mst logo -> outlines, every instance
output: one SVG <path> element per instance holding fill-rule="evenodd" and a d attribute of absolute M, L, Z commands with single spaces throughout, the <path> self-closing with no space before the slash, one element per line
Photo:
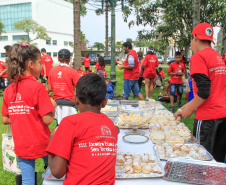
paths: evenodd
<path fill-rule="evenodd" d="M 211 27 L 208 27 L 205 31 L 205 32 L 207 36 L 211 36 L 213 33 L 213 31 Z"/>
<path fill-rule="evenodd" d="M 111 131 L 107 126 L 103 125 L 102 127 L 101 125 L 101 131 L 103 135 L 111 135 Z"/>
<path fill-rule="evenodd" d="M 16 102 L 21 101 L 21 95 L 22 94 L 18 93 L 16 95 Z"/>
<path fill-rule="evenodd" d="M 60 70 L 57 75 L 57 78 L 62 78 L 62 72 Z"/>

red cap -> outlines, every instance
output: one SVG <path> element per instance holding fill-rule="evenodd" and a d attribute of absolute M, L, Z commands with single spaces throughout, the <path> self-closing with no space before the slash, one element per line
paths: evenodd
<path fill-rule="evenodd" d="M 193 34 L 197 35 L 197 38 L 201 40 L 208 40 L 213 42 L 213 44 L 215 44 L 213 40 L 213 33 L 214 35 L 213 27 L 208 23 L 201 23 L 196 26 L 195 27 L 193 30 L 191 34 L 193 35 Z"/>

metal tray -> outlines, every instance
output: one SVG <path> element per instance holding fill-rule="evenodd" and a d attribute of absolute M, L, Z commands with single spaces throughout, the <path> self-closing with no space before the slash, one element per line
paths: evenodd
<path fill-rule="evenodd" d="M 118 170 L 116 167 L 116 179 L 135 179 L 140 178 L 138 179 L 145 178 L 160 178 L 164 176 L 165 175 L 164 168 L 163 168 L 158 155 L 157 155 L 154 150 L 154 155 L 156 158 L 156 163 L 160 166 L 161 170 L 162 173 L 160 174 L 153 173 L 147 174 L 140 173 L 132 174 L 125 174 L 122 168 L 122 170 Z M 148 153 L 150 153 L 149 151 Z"/>
<path fill-rule="evenodd" d="M 213 156 L 201 145 L 195 144 L 183 144 L 186 145 L 195 145 L 202 148 L 206 151 L 206 158 L 204 159 L 200 159 L 198 160 L 204 161 L 208 161 L 213 160 Z M 185 158 L 192 160 L 195 160 L 193 158 L 187 155 L 186 156 L 176 157 L 174 157 L 174 159 L 177 158 L 182 158 L 180 157 Z M 160 155 L 158 153 L 158 151 L 156 145 L 153 146 L 153 147 L 157 155 Z M 173 158 L 160 158 L 160 156 L 159 156 L 160 160 L 167 161 L 168 160 Z"/>

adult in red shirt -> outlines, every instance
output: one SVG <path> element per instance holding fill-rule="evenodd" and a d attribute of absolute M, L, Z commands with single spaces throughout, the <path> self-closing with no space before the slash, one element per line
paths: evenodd
<path fill-rule="evenodd" d="M 184 117 L 190 117 L 196 109 L 193 134 L 200 142 L 213 156 L 215 160 L 219 162 L 223 162 L 225 157 L 226 149 L 225 145 L 226 141 L 226 95 L 225 97 L 226 91 L 226 67 L 221 57 L 215 50 L 211 48 L 211 42 L 213 42 L 213 28 L 210 24 L 206 23 L 201 23 L 194 28 L 192 32 L 191 47 L 194 53 L 194 54 L 191 58 L 191 76 L 193 80 L 194 86 L 194 99 L 182 107 L 175 115 L 176 117 L 180 115 Z"/>
<path fill-rule="evenodd" d="M 8 78 L 14 82 L 4 90 L 2 110 L 1 111 L 3 124 L 11 124 L 12 128 L 12 134 L 15 146 L 14 150 L 18 158 L 22 175 L 22 184 L 35 184 L 35 159 L 43 157 L 47 166 L 47 156 L 46 149 L 49 143 L 50 133 L 48 126 L 52 123 L 54 115 L 54 107 L 50 99 L 45 86 L 34 79 L 40 74 L 41 68 L 41 56 L 40 52 L 36 47 L 27 45 L 28 46 L 23 46 L 16 44 L 12 46 L 8 59 Z"/>
<path fill-rule="evenodd" d="M 77 85 L 76 92 L 76 104 L 80 112 L 79 114 L 74 115 L 64 118 L 55 133 L 53 132 L 53 137 L 47 149 L 47 153 L 49 154 L 49 166 L 53 175 L 57 178 L 61 178 L 66 174 L 64 185 L 85 184 L 100 184 L 111 185 L 115 183 L 115 170 L 117 149 L 116 145 L 118 140 L 117 129 L 112 121 L 104 114 L 100 113 L 101 108 L 105 107 L 107 101 L 106 94 L 107 88 L 104 79 L 96 74 L 89 74 L 80 78 Z"/>
<path fill-rule="evenodd" d="M 181 106 L 181 100 L 183 92 L 183 83 L 182 76 L 183 76 L 185 72 L 185 65 L 180 63 L 181 59 L 181 53 L 179 51 L 175 53 L 175 62 L 171 63 L 169 69 L 168 67 L 168 72 L 167 74 L 171 76 L 170 79 L 171 86 L 170 87 L 170 101 L 171 105 L 170 109 L 173 113 L 175 111 L 174 106 L 174 98 L 176 91 L 177 93 L 179 98 L 177 106 L 178 106 L 179 109 Z"/>
<path fill-rule="evenodd" d="M 131 42 L 127 41 L 128 42 L 123 43 L 123 47 L 125 51 L 125 54 L 127 54 L 127 57 L 125 62 L 124 63 L 121 61 L 117 61 L 119 69 L 124 69 L 123 86 L 123 98 L 124 100 L 128 100 L 129 97 L 132 89 L 134 96 L 139 96 L 137 97 L 141 100 L 144 100 L 144 98 L 140 91 L 139 84 L 138 86 L 139 72 L 139 64 L 137 55 L 136 51 L 132 49 L 132 45 Z"/>
<path fill-rule="evenodd" d="M 5 81 L 7 77 L 7 65 L 5 65 L 5 62 L 1 61 L 0 62 L 0 87 L 1 85 L 4 89 L 5 87 Z"/>
<path fill-rule="evenodd" d="M 149 91 L 150 88 L 150 98 L 152 98 L 153 88 L 154 81 L 157 76 L 156 73 L 156 66 L 157 68 L 159 64 L 157 56 L 154 53 L 154 49 L 153 47 L 149 47 L 147 54 L 145 57 L 143 64 L 144 66 L 144 71 L 143 76 L 145 79 L 145 90 L 146 98 L 147 102 L 149 99 L 149 95 L 148 97 Z"/>
<path fill-rule="evenodd" d="M 49 73 L 52 67 L 53 61 L 51 56 L 47 55 L 46 50 L 47 49 L 43 48 L 42 47 L 41 52 L 43 56 L 41 58 L 41 63 L 43 67 L 42 66 L 41 78 L 41 82 L 44 83 L 45 83 L 46 78 L 48 80 Z"/>
<path fill-rule="evenodd" d="M 87 71 L 90 65 L 90 63 L 89 54 L 87 54 L 83 60 L 84 66 L 86 71 Z"/>
<path fill-rule="evenodd" d="M 49 92 L 53 92 L 53 99 L 56 101 L 57 105 L 55 114 L 55 118 L 59 124 L 64 117 L 77 113 L 76 107 L 74 101 L 75 92 L 75 88 L 80 77 L 80 76 L 75 69 L 69 67 L 70 59 L 71 61 L 70 55 L 70 51 L 66 49 L 61 49 L 58 53 L 58 59 L 60 62 L 59 66 L 55 67 L 50 70 L 48 82 L 48 88 Z"/>

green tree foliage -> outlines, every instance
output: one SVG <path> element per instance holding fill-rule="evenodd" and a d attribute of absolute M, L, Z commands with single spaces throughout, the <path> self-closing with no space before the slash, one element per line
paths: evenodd
<path fill-rule="evenodd" d="M 87 14 L 87 10 L 85 6 L 85 5 L 87 2 L 87 0 L 81 0 L 80 3 L 80 15 L 85 16 Z M 69 2 L 73 4 L 73 0 L 64 0 L 68 2 Z"/>
<path fill-rule="evenodd" d="M 132 43 L 132 39 L 131 38 L 127 38 L 126 41 L 128 41 Z"/>
<path fill-rule="evenodd" d="M 2 32 L 3 34 L 4 29 L 4 25 L 1 21 L 0 19 L 0 36 Z"/>
<path fill-rule="evenodd" d="M 122 50 L 122 42 L 121 41 L 117 41 L 115 45 L 115 49 L 119 51 L 121 48 Z"/>
<path fill-rule="evenodd" d="M 103 44 L 104 43 L 95 42 L 93 47 L 97 48 L 99 52 L 100 49 L 104 49 L 105 48 Z"/>
<path fill-rule="evenodd" d="M 34 41 L 38 39 L 48 40 L 52 39 L 47 35 L 46 30 L 46 28 L 45 28 L 37 23 L 37 22 L 31 19 L 24 19 L 20 21 L 14 23 L 14 27 L 16 30 L 23 31 L 28 34 L 28 39 L 24 39 L 21 41 L 25 41 L 29 44 L 30 44 Z M 30 34 L 32 34 L 34 35 L 34 39 L 31 39 Z"/>
<path fill-rule="evenodd" d="M 128 22 L 128 18 L 133 12 L 137 18 L 129 22 L 129 26 L 138 25 L 150 25 L 156 28 L 152 31 L 147 32 L 143 31 L 139 32 L 139 34 L 147 34 L 147 36 L 151 36 L 152 38 L 156 38 L 156 34 L 158 34 L 167 42 L 167 36 L 173 37 L 177 45 L 181 48 L 190 46 L 191 32 L 193 28 L 193 0 L 158 0 L 154 1 L 146 0 L 130 0 L 130 7 L 126 7 L 123 12 L 124 14 L 124 20 Z M 225 0 L 201 0 L 200 9 L 200 22 L 209 22 L 213 26 L 219 26 L 226 27 L 226 5 Z"/>

